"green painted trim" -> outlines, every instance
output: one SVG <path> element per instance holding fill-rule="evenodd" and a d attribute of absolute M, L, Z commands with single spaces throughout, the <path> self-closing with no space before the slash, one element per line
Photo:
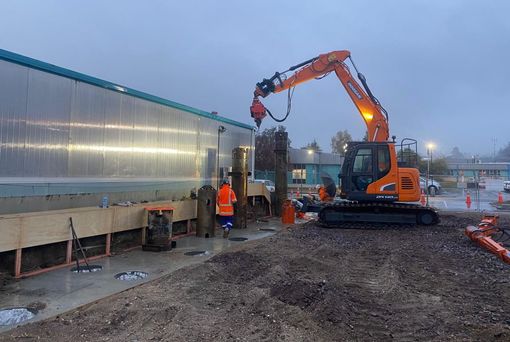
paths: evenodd
<path fill-rule="evenodd" d="M 123 86 L 67 69 L 28 57 L 11 52 L 6 50 L 0 49 L 0 60 L 3 60 L 54 74 L 90 84 L 114 91 L 132 96 L 184 111 L 204 117 L 236 126 L 252 130 L 256 127 L 245 124 L 198 109 L 169 100 L 153 95 Z"/>

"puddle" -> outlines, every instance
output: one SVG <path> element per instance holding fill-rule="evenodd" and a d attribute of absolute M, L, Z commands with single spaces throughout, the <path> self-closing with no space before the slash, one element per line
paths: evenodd
<path fill-rule="evenodd" d="M 14 308 L 4 309 L 0 310 L 0 326 L 7 326 L 19 324 L 31 319 L 35 317 L 35 313 L 28 309 L 23 307 Z"/>
<path fill-rule="evenodd" d="M 188 252 L 185 252 L 184 255 L 191 256 L 205 256 L 210 254 L 210 252 L 206 251 L 192 251 Z"/>
<path fill-rule="evenodd" d="M 147 272 L 137 271 L 127 271 L 129 272 L 125 272 L 119 273 L 115 275 L 115 279 L 121 280 L 124 281 L 130 281 L 139 280 L 147 278 L 148 274 Z"/>
<path fill-rule="evenodd" d="M 85 265 L 80 265 L 78 269 L 76 266 L 72 268 L 71 269 L 70 271 L 74 273 L 86 273 L 97 272 L 102 270 L 102 266 L 98 265 L 89 265 L 88 267 Z"/>
<path fill-rule="evenodd" d="M 239 242 L 248 240 L 248 238 L 244 237 L 233 237 L 228 239 L 231 241 L 237 241 Z"/>

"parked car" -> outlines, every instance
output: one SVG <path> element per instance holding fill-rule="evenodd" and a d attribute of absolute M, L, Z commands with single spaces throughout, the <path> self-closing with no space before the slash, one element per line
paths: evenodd
<path fill-rule="evenodd" d="M 510 192 L 510 181 L 504 181 L 504 186 L 503 184 L 504 191 L 509 192 Z"/>
<path fill-rule="evenodd" d="M 270 180 L 256 179 L 255 178 L 254 183 L 263 183 L 266 187 L 269 192 L 274 192 L 275 190 L 275 183 Z"/>
<path fill-rule="evenodd" d="M 442 189 L 441 184 L 435 180 L 431 179 L 428 179 L 428 189 L 425 189 L 427 185 L 427 181 L 426 177 L 420 177 L 420 188 L 424 190 L 428 190 L 428 192 L 431 196 L 435 196 L 435 195 L 440 193 Z"/>

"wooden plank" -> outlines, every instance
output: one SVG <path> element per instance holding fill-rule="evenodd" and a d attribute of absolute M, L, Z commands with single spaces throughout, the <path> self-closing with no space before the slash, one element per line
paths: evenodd
<path fill-rule="evenodd" d="M 144 206 L 167 205 L 174 207 L 174 222 L 185 221 L 196 218 L 196 200 L 173 201 L 161 201 L 136 205 L 131 207 L 119 207 L 101 208 L 93 207 L 62 210 L 4 215 L 0 216 L 0 252 L 70 240 L 71 236 L 69 228 L 69 217 L 72 217 L 77 234 L 80 238 L 100 235 L 140 228 L 147 225 Z"/>
<path fill-rule="evenodd" d="M 15 259 L 14 272 L 15 278 L 19 278 L 21 274 L 22 260 L 22 249 L 20 248 L 18 249 L 16 249 Z"/>
<path fill-rule="evenodd" d="M 16 218 L 0 219 L 0 252 L 16 249 L 20 247 L 19 243 L 20 239 L 21 231 L 20 226 L 21 228 L 21 218 L 15 217 Z"/>
<path fill-rule="evenodd" d="M 259 196 L 264 196 L 268 202 L 269 203 L 271 203 L 271 198 L 270 193 L 266 186 L 264 184 L 260 183 L 249 183 L 248 186 L 248 197 Z"/>
<path fill-rule="evenodd" d="M 109 234 L 106 234 L 106 242 L 105 255 L 110 256 L 111 254 L 111 233 L 107 233 Z"/>
<path fill-rule="evenodd" d="M 145 216 L 143 207 L 139 206 L 132 207 L 112 207 L 113 213 L 113 223 L 112 232 L 118 232 L 146 226 L 147 222 L 147 218 Z"/>
<path fill-rule="evenodd" d="M 72 254 L 73 242 L 72 240 L 68 240 L 67 244 L 66 255 L 66 264 L 70 264 L 72 260 Z"/>
<path fill-rule="evenodd" d="M 69 224 L 69 218 L 72 217 L 74 226 L 77 234 L 79 238 L 101 235 L 111 232 L 111 221 L 112 210 L 104 209 L 84 211 L 72 211 L 65 213 L 60 213 L 52 215 L 32 216 L 25 217 L 22 221 L 23 225 L 21 229 L 21 238 L 19 244 L 23 248 L 47 244 L 64 241 L 71 239 Z"/>
<path fill-rule="evenodd" d="M 173 222 L 183 221 L 196 218 L 197 208 L 197 200 L 185 200 L 187 201 L 182 201 L 170 202 L 170 204 L 174 209 L 173 218 Z"/>

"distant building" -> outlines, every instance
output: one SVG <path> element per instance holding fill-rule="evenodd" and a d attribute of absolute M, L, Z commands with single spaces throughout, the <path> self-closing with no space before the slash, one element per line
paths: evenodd
<path fill-rule="evenodd" d="M 341 171 L 344 158 L 338 154 L 322 152 L 315 152 L 305 149 L 301 149 L 289 148 L 289 171 L 287 176 L 289 185 L 305 185 L 314 186 L 322 183 L 321 178 L 321 174 L 326 173 L 338 184 L 338 176 Z M 255 179 L 264 179 L 274 181 L 274 171 L 262 170 L 255 170 Z"/>
<path fill-rule="evenodd" d="M 336 183 L 339 175 L 344 158 L 338 154 L 322 152 L 315 152 L 311 150 L 303 149 L 297 149 L 289 148 L 289 169 L 288 184 L 304 184 L 313 185 L 322 183 L 321 178 L 321 174 L 326 173 L 333 178 Z"/>
<path fill-rule="evenodd" d="M 503 179 L 508 180 L 510 176 L 510 162 L 484 162 L 470 163 L 465 161 L 463 162 L 448 162 L 448 170 L 450 175 L 458 177 L 480 177 L 500 178 Z"/>

